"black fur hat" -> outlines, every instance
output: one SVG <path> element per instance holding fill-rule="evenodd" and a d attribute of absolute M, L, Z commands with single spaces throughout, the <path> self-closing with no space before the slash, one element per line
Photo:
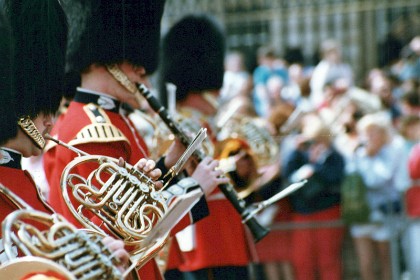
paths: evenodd
<path fill-rule="evenodd" d="M 13 138 L 16 134 L 17 128 L 15 115 L 13 97 L 14 99 L 13 79 L 13 70 L 12 66 L 13 52 L 13 47 L 12 36 L 9 24 L 2 10 L 0 12 L 0 144 L 4 143 L 7 139 Z"/>
<path fill-rule="evenodd" d="M 201 91 L 218 89 L 222 88 L 224 71 L 225 37 L 221 28 L 213 19 L 206 15 L 188 15 L 175 24 L 168 32 L 163 39 L 162 48 L 159 88 L 161 95 L 162 103 L 165 100 L 166 92 L 165 84 L 169 82 L 175 84 L 177 88 L 176 97 L 178 101 L 185 99 L 188 93 L 192 91 L 202 92 Z"/>
<path fill-rule="evenodd" d="M 15 93 L 16 107 L 16 122 L 19 117 L 27 116 L 34 117 L 40 113 L 55 113 L 58 109 L 61 99 L 63 93 L 62 89 L 64 78 L 65 59 L 67 36 L 67 24 L 64 12 L 58 0 L 6 0 L 6 12 L 9 18 L 14 40 L 14 84 L 16 89 Z"/>
<path fill-rule="evenodd" d="M 62 2 L 70 25 L 67 58 L 66 72 L 79 74 L 92 64 L 100 64 L 104 65 L 122 62 L 126 60 L 132 64 L 145 67 L 147 73 L 152 74 L 157 69 L 160 37 L 160 24 L 164 6 L 164 0 L 67 0 Z"/>

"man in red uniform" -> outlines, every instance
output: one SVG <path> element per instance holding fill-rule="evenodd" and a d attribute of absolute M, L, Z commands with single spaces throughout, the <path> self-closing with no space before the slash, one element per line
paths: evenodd
<path fill-rule="evenodd" d="M 7 48 L 8 52 L 2 54 L 1 59 L 7 61 L 2 70 L 9 69 L 1 76 L 3 80 L 1 92 L 2 99 L 9 99 L 12 94 L 16 102 L 1 103 L 2 110 L 8 110 L 1 114 L 2 118 L 0 157 L 0 182 L 10 190 L 14 192 L 34 209 L 52 213 L 51 207 L 43 201 L 30 174 L 22 169 L 20 164 L 21 158 L 40 154 L 45 143 L 42 134 L 48 131 L 52 124 L 52 117 L 58 107 L 61 97 L 61 88 L 63 83 L 67 26 L 64 12 L 57 1 L 48 1 L 42 0 L 37 2 L 27 1 L 10 1 L 3 3 L 7 9 L 3 10 L 10 19 L 11 33 L 7 36 L 1 36 L 5 39 L 13 37 L 12 46 Z M 2 194 L 0 208 L 1 221 L 11 212 L 19 208 Z M 9 129 L 15 133 L 8 134 Z M 51 26 L 47 30 L 45 26 Z"/>
<path fill-rule="evenodd" d="M 61 99 L 65 60 L 65 47 L 67 35 L 67 25 L 65 15 L 58 1 L 54 0 L 42 0 L 36 1 L 26 0 L 24 1 L 5 1 L 2 5 L 0 24 L 0 35 L 2 39 L 0 43 L 0 96 L 1 104 L 0 113 L 1 117 L 0 128 L 0 182 L 1 186 L 0 199 L 0 221 L 4 220 L 9 214 L 19 209 L 29 208 L 51 214 L 55 211 L 43 199 L 29 172 L 21 168 L 21 158 L 39 155 L 45 144 L 44 135 L 51 129 L 53 116 L 57 110 Z M 121 241 L 106 237 L 103 241 L 124 264 L 128 262 L 128 254 L 125 250 Z M 8 259 L 1 248 L 0 253 L 0 265 Z M 0 241 L 2 236 L 0 232 Z"/>
<path fill-rule="evenodd" d="M 215 115 L 218 109 L 209 101 L 217 96 L 222 85 L 224 70 L 223 66 L 225 46 L 223 33 L 219 27 L 211 18 L 204 16 L 187 16 L 174 25 L 164 37 L 162 46 L 163 50 L 160 84 L 161 92 L 164 92 L 166 83 L 173 83 L 176 87 L 177 110 L 180 114 L 196 120 L 202 120 L 202 125 L 208 125 L 211 117 Z M 207 199 L 210 212 L 209 216 L 193 225 L 189 233 L 184 232 L 183 237 L 178 237 L 177 241 L 182 249 L 178 266 L 174 264 L 177 247 L 173 244 L 168 269 L 178 269 L 184 272 L 187 279 L 248 279 L 248 265 L 251 259 L 250 249 L 245 229 L 240 216 L 221 192 L 217 188 Z M 174 271 L 168 271 L 167 275 L 168 279 L 172 279 L 170 274 Z M 216 135 L 211 135 L 213 140 Z"/>
<path fill-rule="evenodd" d="M 51 135 L 89 154 L 103 155 L 115 158 L 122 157 L 127 163 L 134 165 L 139 159 L 148 157 L 149 153 L 147 146 L 126 115 L 123 104 L 135 109 L 141 109 L 141 102 L 136 96 L 136 83 L 148 84 L 148 75 L 154 72 L 157 66 L 160 35 L 160 22 L 165 2 L 161 0 L 134 0 L 121 2 L 117 0 L 91 0 L 89 1 L 73 1 L 69 3 L 63 3 L 69 22 L 69 42 L 67 56 L 67 81 L 78 81 L 69 87 L 76 91 L 74 97 L 67 110 L 56 123 Z M 76 222 L 62 199 L 60 185 L 60 178 L 64 167 L 76 157 L 75 153 L 61 146 L 51 145 L 44 156 L 44 167 L 50 187 L 50 203 L 69 219 Z M 208 158 L 196 170 L 191 176 L 197 181 L 205 193 L 212 191 L 217 184 L 227 181 L 223 178 L 217 178 L 222 173 L 215 169 L 219 162 Z M 193 209 L 190 215 L 186 215 L 176 226 L 182 228 L 204 217 L 208 214 L 204 198 Z M 180 150 L 173 149 L 166 156 L 157 162 L 157 166 L 164 175 L 180 156 Z M 140 271 L 141 279 L 160 279 L 160 274 L 153 261 L 147 263 Z M 183 194 L 196 185 L 178 184 Z M 75 173 L 86 175 L 87 171 L 79 167 Z"/>

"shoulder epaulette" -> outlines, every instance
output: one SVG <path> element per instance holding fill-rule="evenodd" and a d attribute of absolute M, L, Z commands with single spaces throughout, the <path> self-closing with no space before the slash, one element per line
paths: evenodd
<path fill-rule="evenodd" d="M 111 122 L 105 111 L 101 108 L 91 103 L 84 106 L 83 108 L 86 113 L 90 119 L 91 123 L 83 128 L 77 133 L 76 137 L 69 142 L 70 145 L 75 145 L 96 142 L 94 143 L 108 142 L 129 141 L 121 131 L 114 125 Z"/>

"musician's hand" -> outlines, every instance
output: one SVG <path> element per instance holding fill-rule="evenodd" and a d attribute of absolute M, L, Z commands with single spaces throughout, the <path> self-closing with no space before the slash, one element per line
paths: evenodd
<path fill-rule="evenodd" d="M 149 159 L 143 158 L 142 157 L 134 166 L 134 168 L 143 173 L 149 177 L 154 181 L 155 181 L 155 188 L 160 189 L 163 185 L 161 181 L 157 181 L 160 177 L 162 174 L 161 170 L 157 168 L 155 168 L 156 164 L 155 161 Z M 119 158 L 119 166 L 123 166 L 125 165 L 125 161 L 121 158 Z"/>
<path fill-rule="evenodd" d="M 177 139 L 176 140 L 172 142 L 171 146 L 169 147 L 165 157 L 164 164 L 168 169 L 172 167 L 182 155 L 186 149 L 184 145 Z"/>
<path fill-rule="evenodd" d="M 112 252 L 113 256 L 117 259 L 120 264 L 116 267 L 122 272 L 124 272 L 126 268 L 127 268 L 129 263 L 130 257 L 128 253 L 125 249 L 124 247 L 124 243 L 122 240 L 118 240 L 113 238 L 109 236 L 107 236 L 102 239 L 102 243 Z"/>
<path fill-rule="evenodd" d="M 216 160 L 215 160 L 210 157 L 206 157 L 200 162 L 195 170 L 191 176 L 193 178 L 199 183 L 206 196 L 213 192 L 213 191 L 218 185 L 228 183 L 229 179 L 224 176 L 220 177 L 224 172 L 217 168 L 220 163 Z"/>

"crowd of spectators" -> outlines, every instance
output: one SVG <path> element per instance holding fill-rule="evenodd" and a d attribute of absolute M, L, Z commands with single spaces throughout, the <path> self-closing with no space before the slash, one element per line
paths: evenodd
<path fill-rule="evenodd" d="M 355 81 L 356 74 L 342 56 L 342 47 L 338 41 L 327 39 L 320 45 L 321 55 L 319 63 L 310 66 L 297 62 L 290 62 L 275 53 L 275 48 L 261 47 L 257 53 L 258 66 L 252 71 L 247 72 L 243 64 L 237 72 L 242 84 L 241 90 L 227 92 L 226 85 L 223 93 L 226 100 L 247 99 L 253 106 L 252 110 L 247 109 L 247 113 L 267 120 L 281 148 L 281 181 L 283 186 L 305 178 L 309 179 L 308 185 L 286 199 L 275 212 L 283 211 L 283 222 L 308 222 L 319 226 L 277 231 L 281 244 L 271 244 L 272 249 L 288 253 L 279 255 L 278 259 L 265 258 L 265 250 L 260 251 L 264 264 L 281 263 L 292 263 L 293 273 L 273 272 L 272 265 L 266 272 L 266 279 L 342 279 L 343 264 L 341 256 L 345 229 L 350 234 L 358 261 L 360 278 L 364 280 L 375 279 L 393 279 L 391 240 L 397 240 L 401 250 L 401 267 L 409 279 L 420 279 L 420 269 L 415 260 L 420 258 L 420 244 L 418 240 L 419 223 L 412 219 L 420 215 L 415 202 L 420 200 L 420 195 L 417 191 L 420 155 L 420 36 L 414 36 L 401 50 L 400 55 L 388 63 L 369 70 L 363 82 Z M 355 170 L 360 173 L 367 188 L 367 200 L 371 210 L 369 222 L 345 226 L 322 226 L 322 222 L 340 221 L 340 185 L 348 173 Z M 236 72 L 230 71 L 225 73 L 231 82 Z M 285 235 L 290 242 L 284 243 Z M 275 242 L 275 238 L 270 238 L 270 243 Z"/>

